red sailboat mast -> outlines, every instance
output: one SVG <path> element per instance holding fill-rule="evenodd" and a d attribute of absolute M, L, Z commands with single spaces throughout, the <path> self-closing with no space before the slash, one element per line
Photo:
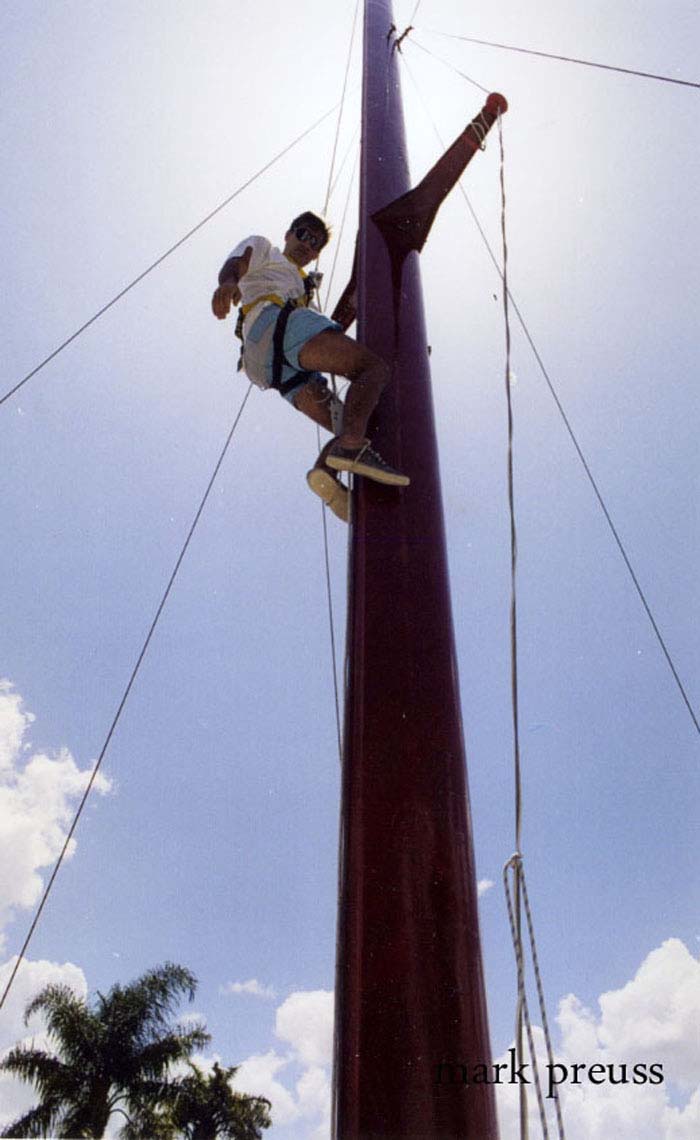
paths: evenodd
<path fill-rule="evenodd" d="M 498 1140 L 493 1087 L 472 1077 L 491 1063 L 477 914 L 477 897 L 437 450 L 417 248 L 421 246 L 436 210 L 411 195 L 390 0 L 366 0 L 360 222 L 357 264 L 358 339 L 392 364 L 392 380 L 371 423 L 372 438 L 387 461 L 411 476 L 411 486 L 401 490 L 355 479 L 349 572 L 346 709 L 342 791 L 334 1085 L 334 1136 L 339 1140 L 379 1138 L 423 1140 Z M 460 136 L 470 156 L 480 140 L 473 132 Z M 458 175 L 452 170 L 443 181 L 445 193 Z M 497 116 L 482 114 L 487 129 Z M 458 174 L 468 158 L 460 156 Z"/>

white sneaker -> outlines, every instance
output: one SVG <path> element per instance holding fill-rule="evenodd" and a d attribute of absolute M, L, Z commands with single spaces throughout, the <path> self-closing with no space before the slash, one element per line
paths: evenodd
<path fill-rule="evenodd" d="M 342 448 L 337 441 L 327 453 L 325 461 L 328 467 L 337 470 L 346 471 L 363 476 L 384 484 L 399 486 L 406 486 L 410 484 L 409 477 L 399 472 L 386 463 L 379 454 L 369 446 L 369 441 L 365 441 L 361 446 L 352 449 Z"/>
<path fill-rule="evenodd" d="M 320 497 L 339 519 L 347 523 L 349 518 L 350 495 L 349 491 L 340 480 L 335 478 L 327 471 L 319 467 L 314 467 L 306 474 L 307 482 L 311 490 Z"/>

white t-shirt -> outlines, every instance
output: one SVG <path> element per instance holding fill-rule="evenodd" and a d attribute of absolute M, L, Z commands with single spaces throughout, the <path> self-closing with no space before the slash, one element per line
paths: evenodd
<path fill-rule="evenodd" d="M 300 269 L 266 238 L 258 235 L 253 235 L 238 243 L 225 260 L 243 255 L 248 247 L 253 247 L 248 271 L 239 283 L 243 305 L 251 304 L 256 298 L 275 293 L 285 301 L 305 296 L 304 280 Z M 244 336 L 261 311 L 261 305 L 256 305 L 246 315 L 243 327 Z"/>

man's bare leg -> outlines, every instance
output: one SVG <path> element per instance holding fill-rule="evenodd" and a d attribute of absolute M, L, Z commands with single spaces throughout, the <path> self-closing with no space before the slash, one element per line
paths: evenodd
<path fill-rule="evenodd" d="M 311 380 L 298 391 L 293 399 L 294 407 L 333 435 L 333 424 L 330 406 L 331 395 L 327 387 L 319 381 Z M 334 442 L 333 437 L 329 442 L 324 446 L 314 466 L 325 466 L 325 456 Z"/>
<path fill-rule="evenodd" d="M 336 439 L 341 447 L 350 449 L 360 447 L 365 441 L 368 420 L 390 378 L 389 368 L 384 361 L 369 350 L 341 332 L 334 330 L 327 330 L 316 335 L 305 344 L 299 353 L 299 363 L 304 370 L 330 373 L 341 375 L 350 380 L 350 386 L 345 402 L 342 431 Z"/>
<path fill-rule="evenodd" d="M 307 474 L 307 482 L 312 491 L 319 496 L 334 513 L 346 523 L 349 519 L 349 491 L 334 471 L 327 467 L 325 460 L 327 453 L 335 441 L 332 437 L 321 451 L 313 468 Z M 332 434 L 333 425 L 330 407 L 331 395 L 326 385 L 317 380 L 311 380 L 294 395 L 293 403 L 297 409 Z"/>
<path fill-rule="evenodd" d="M 366 435 L 368 421 L 390 376 L 389 368 L 384 361 L 369 350 L 339 331 L 327 330 L 310 339 L 299 352 L 299 363 L 304 370 L 341 374 L 350 380 L 350 387 L 345 402 L 342 431 L 325 451 L 324 462 L 328 467 L 360 474 L 382 483 L 404 486 L 410 482 L 408 477 L 393 469 L 370 447 Z"/>

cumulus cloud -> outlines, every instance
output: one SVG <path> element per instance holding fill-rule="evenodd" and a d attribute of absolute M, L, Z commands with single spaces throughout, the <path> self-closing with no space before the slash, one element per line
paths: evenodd
<path fill-rule="evenodd" d="M 290 1090 L 277 1079 L 278 1073 L 289 1065 L 292 1058 L 279 1054 L 272 1048 L 267 1053 L 253 1055 L 242 1062 L 234 1079 L 234 1087 L 250 1095 L 266 1097 L 271 1103 L 273 1120 L 276 1125 L 282 1126 L 298 1119 L 300 1115 L 300 1108 Z"/>
<path fill-rule="evenodd" d="M 304 1071 L 296 1086 L 300 1110 L 305 1119 L 318 1122 L 310 1136 L 310 1140 L 330 1140 L 331 1126 L 331 1077 L 329 1069 L 318 1066 L 313 1066 Z"/>
<path fill-rule="evenodd" d="M 568 1140 L 690 1140 L 700 1135 L 700 965 L 680 940 L 671 938 L 649 954 L 626 986 L 601 994 L 595 1010 L 587 1008 L 573 993 L 559 1001 L 554 1061 L 554 1079 L 563 1078 L 558 1086 Z M 235 1081 L 236 1088 L 267 1097 L 272 1103 L 273 1120 L 283 1140 L 329 1140 L 333 1022 L 333 994 L 322 990 L 292 993 L 276 1010 L 274 1036 L 287 1050 L 274 1046 L 243 1061 Z M 518 1085 L 505 1083 L 496 1087 L 501 1134 L 505 1138 L 519 1135 Z M 535 1025 L 533 1033 L 552 1136 L 557 1135 L 545 1047 L 543 1030 Z M 648 1077 L 650 1064 L 663 1066 L 663 1084 L 633 1083 L 634 1065 L 645 1065 Z M 530 1135 L 541 1135 L 536 1097 L 532 1083 L 527 1087 Z M 593 1070 L 594 1081 L 588 1075 L 591 1065 L 602 1065 L 604 1070 Z M 507 1049 L 497 1062 L 510 1062 Z M 576 1064 L 586 1066 L 575 1075 L 572 1067 Z M 627 1082 L 623 1084 L 623 1065 L 627 1065 Z M 532 1079 L 530 1067 L 524 1073 Z"/>
<path fill-rule="evenodd" d="M 277 1010 L 275 1025 L 275 1035 L 281 1040 L 290 1044 L 296 1055 L 305 1065 L 321 1066 L 330 1064 L 332 1056 L 333 1034 L 334 999 L 331 991 L 320 990 L 292 993 Z"/>
<path fill-rule="evenodd" d="M 0 772 L 12 768 L 16 758 L 21 751 L 23 738 L 28 727 L 35 719 L 34 715 L 23 710 L 21 696 L 13 691 L 13 687 L 9 681 L 4 679 L 0 681 Z"/>
<path fill-rule="evenodd" d="M 43 889 L 42 870 L 53 865 L 61 851 L 76 805 L 88 782 L 90 770 L 80 770 L 70 752 L 65 747 L 53 755 L 33 750 L 28 734 L 36 718 L 25 707 L 21 696 L 8 680 L 0 680 L 0 950 L 4 945 L 4 929 L 20 908 L 32 908 L 38 901 Z M 83 997 L 87 994 L 86 979 L 81 969 L 74 964 L 24 960 L 20 967 L 4 1005 L 0 1031 L 0 1056 L 17 1043 L 30 1039 L 39 1048 L 49 1048 L 42 1021 L 38 1015 L 25 1027 L 24 1011 L 30 1000 L 46 985 L 52 983 L 67 984 Z M 34 1089 L 3 1073 L 0 1077 L 0 1126 L 19 1116 L 37 1101 Z M 4 991 L 17 958 L 13 958 L 0 965 L 0 994 Z M 99 775 L 93 786 L 104 794 L 111 785 Z M 65 854 L 69 859 L 74 853 L 77 845 L 72 841 Z"/>
<path fill-rule="evenodd" d="M 493 881 L 488 879 L 480 879 L 477 884 L 478 897 L 481 897 L 495 885 Z"/>
<path fill-rule="evenodd" d="M 647 956 L 633 979 L 620 989 L 601 994 L 597 1012 L 585 1007 L 573 993 L 561 999 L 557 1018 L 561 1040 L 555 1055 L 556 1073 L 568 1140 L 604 1140 L 613 1135 L 619 1140 L 690 1140 L 700 1134 L 700 965 L 679 939 L 669 939 Z M 498 1086 L 498 1102 L 503 1134 L 517 1135 L 518 1085 Z M 664 1083 L 634 1083 L 634 1065 L 645 1066 L 636 1073 L 639 1079 L 644 1071 L 649 1078 L 651 1064 L 662 1067 Z M 535 1028 L 536 1053 L 547 1087 L 548 1079 L 542 1030 Z M 540 1126 L 533 1088 L 529 1088 L 529 1110 L 533 1134 Z M 679 1104 L 679 1089 L 689 1099 Z M 575 1073 L 574 1064 L 586 1066 Z"/>
<path fill-rule="evenodd" d="M 633 980 L 619 990 L 601 995 L 600 1041 L 604 1047 L 635 1060 L 652 1056 L 662 1062 L 669 1078 L 687 1090 L 694 1088 L 700 1080 L 700 965 L 680 940 L 675 938 L 668 940 L 658 949 L 649 954 Z"/>
<path fill-rule="evenodd" d="M 70 752 L 63 747 L 53 757 L 42 751 L 33 752 L 27 735 L 35 717 L 24 708 L 22 698 L 8 681 L 0 681 L 0 901 L 0 949 L 4 945 L 3 930 L 19 908 L 30 908 L 36 904 L 44 887 L 40 871 L 54 864 L 61 850 L 78 799 L 87 785 L 90 770 L 80 770 Z M 104 793 L 109 790 L 109 782 L 99 774 L 94 785 L 95 790 Z M 76 845 L 73 839 L 66 852 L 66 859 L 74 854 Z"/>
<path fill-rule="evenodd" d="M 272 999 L 277 996 L 273 987 L 263 985 L 256 979 L 251 979 L 245 982 L 230 982 L 220 988 L 220 993 L 224 995 L 232 994 L 236 995 L 241 994 L 246 994 L 267 999 Z"/>
<path fill-rule="evenodd" d="M 35 1015 L 27 1026 L 24 1022 L 24 1011 L 29 1002 L 48 984 L 64 984 L 69 986 L 81 997 L 87 996 L 87 982 L 82 970 L 71 963 L 59 964 L 48 961 L 25 961 L 20 967 L 4 1006 L 0 1029 L 0 1057 L 16 1044 L 25 1041 L 32 1041 L 35 1047 L 48 1050 L 50 1047 L 41 1014 Z M 19 1117 L 37 1102 L 36 1094 L 32 1087 L 7 1074 L 0 1074 L 0 1128 Z M 16 961 L 16 956 L 0 966 L 0 992 L 3 992 Z"/>
<path fill-rule="evenodd" d="M 274 1125 L 282 1129 L 296 1126 L 302 1130 L 292 1134 L 313 1140 L 328 1140 L 330 1134 L 331 1070 L 333 1031 L 333 993 L 325 990 L 293 992 L 276 1010 L 274 1036 L 288 1047 L 283 1053 L 272 1047 L 268 1052 L 250 1057 L 241 1064 L 234 1080 L 235 1087 L 249 1094 L 264 1096 L 271 1102 Z"/>

